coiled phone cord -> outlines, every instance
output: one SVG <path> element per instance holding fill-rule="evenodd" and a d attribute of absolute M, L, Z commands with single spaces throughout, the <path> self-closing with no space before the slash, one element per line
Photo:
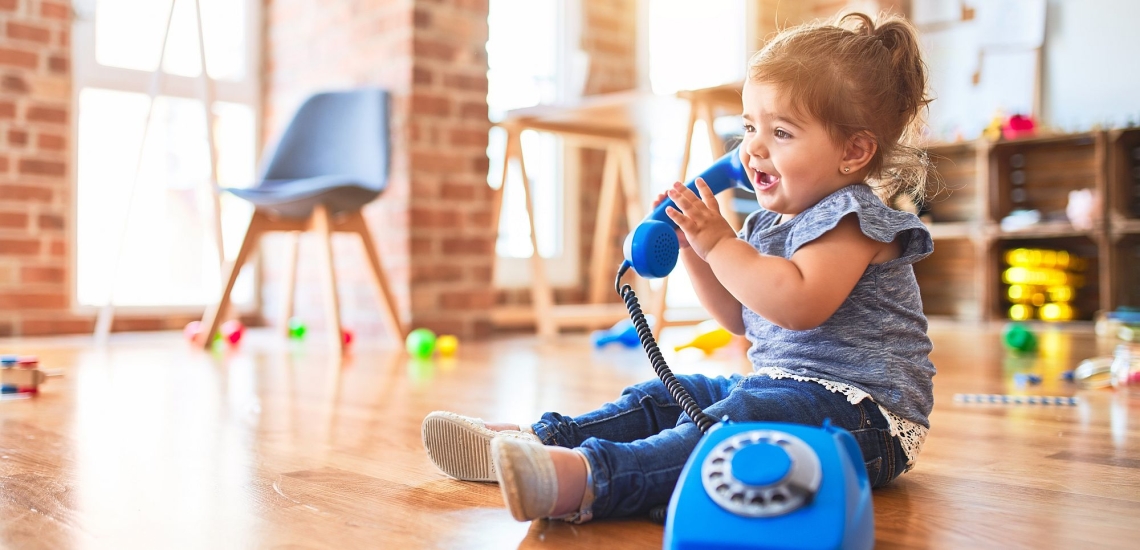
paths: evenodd
<path fill-rule="evenodd" d="M 716 418 L 704 412 L 691 395 L 680 383 L 667 365 L 655 340 L 648 322 L 643 313 L 632 287 L 628 284 L 622 285 L 621 278 L 632 265 L 626 260 L 619 269 L 615 282 L 615 288 L 623 300 L 629 312 L 632 323 L 654 369 L 674 400 L 694 422 L 704 434 L 718 422 Z"/>

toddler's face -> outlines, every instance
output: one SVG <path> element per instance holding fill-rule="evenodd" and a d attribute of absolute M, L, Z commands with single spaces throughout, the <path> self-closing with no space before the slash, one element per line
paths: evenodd
<path fill-rule="evenodd" d="M 815 204 L 828 195 L 852 182 L 852 176 L 842 174 L 840 167 L 844 154 L 843 148 L 833 143 L 824 125 L 818 121 L 798 115 L 776 87 L 770 84 L 746 82 L 743 89 L 743 114 L 745 135 L 739 150 L 742 162 L 755 190 L 759 204 L 767 210 L 784 214 L 783 220 L 789 219 Z"/>

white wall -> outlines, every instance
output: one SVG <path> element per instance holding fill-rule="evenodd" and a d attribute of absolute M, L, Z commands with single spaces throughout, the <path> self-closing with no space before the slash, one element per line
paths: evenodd
<path fill-rule="evenodd" d="M 1138 0 L 1048 0 L 1046 42 L 1043 78 L 1043 116 L 1046 122 L 1066 130 L 1084 129 L 1095 123 L 1123 126 L 1129 119 L 1140 124 L 1140 5 Z"/>

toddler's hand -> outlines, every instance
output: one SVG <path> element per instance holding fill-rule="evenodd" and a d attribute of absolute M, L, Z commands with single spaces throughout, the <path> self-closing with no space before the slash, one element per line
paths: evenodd
<path fill-rule="evenodd" d="M 676 232 L 680 247 L 682 249 L 691 247 L 690 246 L 687 239 L 683 231 L 678 228 Z M 667 198 L 667 192 L 659 194 L 652 204 L 651 209 L 655 209 L 659 205 Z"/>
<path fill-rule="evenodd" d="M 679 183 L 675 183 L 672 189 L 668 190 L 668 195 L 679 208 L 668 208 L 667 213 L 683 232 L 692 248 L 702 260 L 707 260 L 707 255 L 722 241 L 736 238 L 736 233 L 720 213 L 719 205 L 714 194 L 703 179 L 697 178 L 697 188 L 700 193 L 699 197 L 690 190 Z"/>

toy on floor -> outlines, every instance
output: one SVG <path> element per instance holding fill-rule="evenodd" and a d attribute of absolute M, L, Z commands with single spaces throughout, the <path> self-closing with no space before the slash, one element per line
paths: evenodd
<path fill-rule="evenodd" d="M 1079 404 L 1080 400 L 1076 397 L 1054 396 L 1033 396 L 998 394 L 955 394 L 953 400 L 958 403 L 1003 404 L 1019 405 L 1023 404 L 1036 405 L 1055 405 L 1074 406 Z"/>
<path fill-rule="evenodd" d="M 680 351 L 684 349 L 693 348 L 700 349 L 707 355 L 711 354 L 718 349 L 731 343 L 733 335 L 728 331 L 717 324 L 716 321 L 711 320 L 703 322 L 697 326 L 697 333 L 691 340 L 684 344 L 675 346 L 675 351 Z"/>
<path fill-rule="evenodd" d="M 221 332 L 223 339 L 231 345 L 237 345 L 244 334 L 245 327 L 239 320 L 231 320 L 223 323 L 221 327 Z"/>
<path fill-rule="evenodd" d="M 288 322 L 288 333 L 290 338 L 295 339 L 303 339 L 308 329 L 301 319 L 296 317 L 291 317 Z"/>
<path fill-rule="evenodd" d="M 859 445 L 850 433 L 825 421 L 822 427 L 769 422 L 727 423 L 708 433 L 686 463 L 669 504 L 664 543 L 664 548 L 746 548 L 740 541 L 742 536 L 763 548 L 872 548 L 874 541 L 874 523 L 870 484 Z"/>
<path fill-rule="evenodd" d="M 423 328 L 419 328 L 411 331 L 406 338 L 405 343 L 406 350 L 412 357 L 419 358 L 426 358 L 430 356 L 434 353 L 437 339 L 435 333 L 429 329 Z"/>
<path fill-rule="evenodd" d="M 1013 378 L 1015 383 L 1019 386 L 1040 384 L 1042 380 L 1041 376 L 1030 373 L 1016 373 Z"/>
<path fill-rule="evenodd" d="M 440 335 L 436 340 L 436 349 L 441 356 L 448 357 L 454 356 L 457 350 L 458 344 L 457 336 L 446 334 L 444 335 Z"/>
<path fill-rule="evenodd" d="M 641 343 L 635 327 L 630 320 L 625 319 L 615 323 L 610 329 L 594 331 L 591 335 L 592 342 L 595 348 L 601 348 L 611 344 L 616 343 L 628 348 L 633 348 L 640 347 Z"/>
<path fill-rule="evenodd" d="M 0 393 L 6 398 L 12 398 L 25 397 L 37 394 L 40 386 L 50 376 L 58 376 L 58 373 L 49 373 L 39 368 L 38 359 L 34 356 L 22 356 L 6 355 L 0 357 Z"/>
<path fill-rule="evenodd" d="M 1015 351 L 1024 353 L 1037 350 L 1037 337 L 1023 325 L 1019 323 L 1009 323 L 1003 332 L 1003 343 L 1009 348 Z"/>

